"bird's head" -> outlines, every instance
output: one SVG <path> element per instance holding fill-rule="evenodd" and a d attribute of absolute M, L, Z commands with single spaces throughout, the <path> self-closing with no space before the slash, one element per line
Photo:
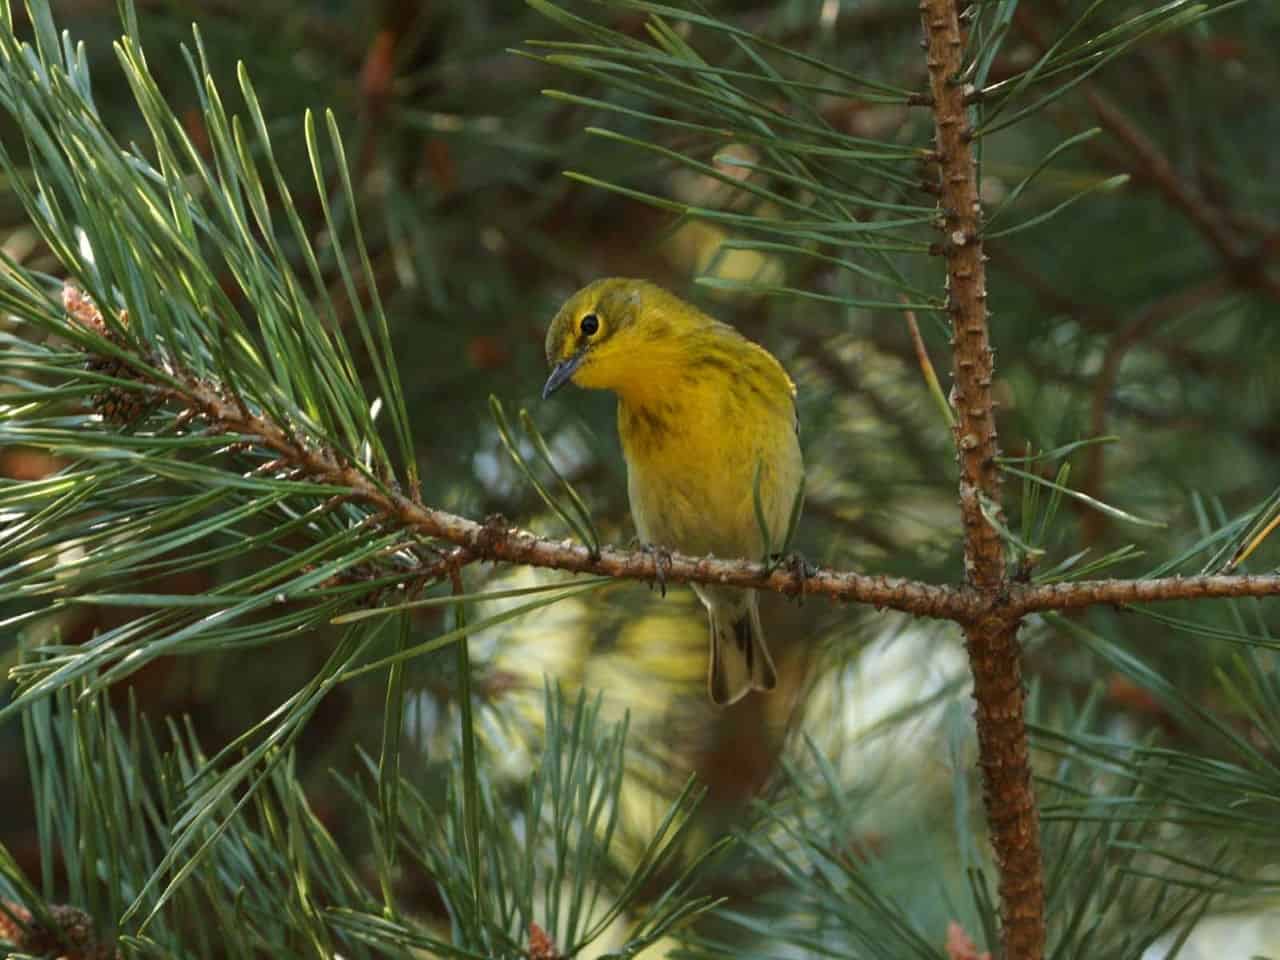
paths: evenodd
<path fill-rule="evenodd" d="M 622 278 L 608 278 L 593 282 L 570 297 L 561 308 L 551 323 L 545 341 L 546 356 L 551 372 L 542 393 L 544 399 L 569 381 L 583 387 L 624 391 L 632 379 L 644 375 L 645 360 L 667 343 L 683 319 L 682 313 L 693 313 L 693 309 L 648 281 Z"/>

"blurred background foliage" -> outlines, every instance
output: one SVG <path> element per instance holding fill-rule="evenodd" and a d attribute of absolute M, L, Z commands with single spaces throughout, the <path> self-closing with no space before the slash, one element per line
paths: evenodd
<path fill-rule="evenodd" d="M 654 44 L 645 5 L 407 2 L 151 0 L 136 7 L 148 68 L 195 144 L 211 148 L 182 48 L 196 20 L 212 74 L 233 106 L 237 62 L 251 75 L 302 218 L 323 250 L 327 227 L 310 181 L 302 111 L 331 108 L 344 135 L 359 216 L 402 380 L 426 502 L 478 519 L 496 513 L 545 535 L 567 535 L 508 457 L 489 411 L 492 393 L 512 412 L 526 406 L 607 543 L 632 537 L 610 397 L 574 391 L 541 404 L 544 327 L 565 295 L 598 275 L 644 275 L 692 299 L 771 349 L 797 379 L 809 492 L 797 547 L 826 566 L 955 582 L 963 578 L 951 435 L 925 380 L 903 306 L 909 304 L 946 391 L 949 357 L 933 231 L 927 166 L 912 154 L 931 138 L 931 115 L 898 95 L 926 87 L 916 4 L 891 0 L 722 0 L 670 10 L 667 42 L 742 77 L 669 66 L 667 94 L 617 37 Z M 1010 460 L 1004 509 L 1021 577 L 1197 572 L 1241 531 L 1280 477 L 1278 310 L 1280 306 L 1280 8 L 1262 1 L 1213 5 L 1215 16 L 1146 37 L 1018 124 L 982 137 L 982 192 L 995 218 L 987 250 L 1002 445 Z M 656 898 L 692 859 L 737 827 L 756 823 L 748 842 L 713 862 L 693 892 L 727 902 L 688 930 L 688 949 L 727 956 L 772 938 L 845 956 L 942 956 L 950 920 L 994 944 L 963 653 L 957 630 L 868 610 L 765 598 L 765 624 L 780 665 L 780 690 L 718 712 L 705 702 L 705 619 L 688 592 L 617 583 L 478 631 L 470 641 L 473 705 L 493 829 L 543 762 L 549 682 L 573 698 L 604 693 L 596 726 L 629 720 L 614 869 L 625 879 L 691 774 L 708 795 L 622 918 L 662 917 Z M 1025 628 L 1059 955 L 1126 956 L 1242 892 L 1252 919 L 1265 914 L 1275 879 L 1280 697 L 1270 633 L 1280 626 L 1273 604 L 1243 602 L 1164 606 L 1151 613 L 1112 609 L 1035 620 Z M 455 866 L 430 856 L 384 871 L 358 752 L 379 753 L 386 683 L 376 674 L 334 687 L 316 706 L 287 769 L 237 837 L 293 851 L 271 826 L 313 820 L 343 853 L 349 876 L 330 876 L 320 900 L 354 911 L 322 924 L 298 890 L 297 943 L 275 941 L 275 951 L 309 951 L 323 936 L 442 949 L 385 925 L 361 898 L 388 876 L 405 911 L 448 940 Z M 152 719 L 187 716 L 180 739 L 193 770 L 285 699 L 333 653 L 324 630 L 265 646 L 157 659 L 110 690 L 109 704 Z M 1076 71 L 1018 94 L 994 125 L 1092 63 L 1089 46 L 1184 5 L 1050 2 L 984 5 L 983 83 L 998 97 L 1082 16 Z M 0 842 L 47 896 L 118 916 L 120 904 L 80 888 L 40 819 L 63 755 L 13 721 L 0 728 Z M 427 839 L 456 816 L 457 660 L 448 648 L 406 663 L 400 771 L 419 797 L 408 817 Z M 111 51 L 121 26 L 113 3 L 67 0 L 52 4 L 58 25 L 85 46 L 102 123 L 121 144 L 147 141 L 147 127 Z M 134 609 L 88 603 L 21 625 L 22 645 L 78 644 L 137 615 Z M 745 103 L 796 121 L 793 130 L 719 139 L 688 123 L 733 125 L 702 111 L 721 82 Z M 65 274 L 9 188 L 0 193 L 3 252 L 27 270 Z M 31 443 L 0 448 L 0 477 L 27 482 L 57 475 L 68 459 Z M 200 595 L 265 558 L 245 554 L 167 579 L 156 592 Z M 831 241 L 840 208 L 860 220 L 899 219 L 878 249 Z M 503 590 L 555 581 L 545 571 L 469 570 L 468 590 Z M 426 641 L 456 622 L 445 606 L 414 611 L 406 642 Z M 475 622 L 526 602 L 514 597 L 475 604 Z M 1265 543 L 1246 567 L 1274 569 L 1280 547 Z M 776 152 L 768 138 L 849 150 Z M 20 657 L 16 626 L 0 648 L 7 667 Z M 530 43 L 611 43 L 619 54 Z M 22 132 L 5 117 L 4 141 L 22 158 Z M 263 884 L 245 856 L 223 871 Z M 298 882 L 301 855 L 282 866 L 281 887 Z M 841 196 L 816 196 L 791 163 Z M 846 265 L 850 260 L 896 278 L 890 286 Z M 577 31 L 564 11 L 614 34 Z M 1038 167 L 1065 139 L 1098 129 Z M 205 928 L 190 949 L 216 955 Z M 31 609 L 10 595 L 0 617 Z M 612 927 L 591 949 L 628 938 Z M 771 220 L 792 233 L 771 247 Z M 337 221 L 350 217 L 332 180 Z M 244 915 L 270 917 L 270 897 Z"/>

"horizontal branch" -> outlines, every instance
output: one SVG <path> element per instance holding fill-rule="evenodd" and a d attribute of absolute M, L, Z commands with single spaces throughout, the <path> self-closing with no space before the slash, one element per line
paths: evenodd
<path fill-rule="evenodd" d="M 650 551 L 605 547 L 594 557 L 587 547 L 568 541 L 543 538 L 511 526 L 499 517 L 481 523 L 395 496 L 390 506 L 379 493 L 355 490 L 355 497 L 395 513 L 405 525 L 420 533 L 459 545 L 466 562 L 484 560 L 652 582 L 721 584 L 798 596 L 820 596 L 834 601 L 865 604 L 932 618 L 968 623 L 983 619 L 1013 620 L 1032 613 L 1104 605 L 1118 605 L 1180 600 L 1280 596 L 1280 575 L 1231 575 L 1157 578 L 1145 580 L 1088 580 L 1040 585 L 1010 585 L 1004 595 L 989 601 L 968 585 L 933 584 L 917 580 L 826 569 L 808 569 L 803 576 L 789 567 L 772 567 L 746 560 L 664 553 L 659 559 Z"/>
<path fill-rule="evenodd" d="M 1067 582 L 1048 585 L 1007 583 L 1000 592 L 984 594 L 967 585 L 933 584 L 911 579 L 824 569 L 797 570 L 750 561 L 606 547 L 595 555 L 584 545 L 536 536 L 496 516 L 480 522 L 437 509 L 379 482 L 330 448 L 311 443 L 231 395 L 218 384 L 175 370 L 175 381 L 162 385 L 148 380 L 139 367 L 135 380 L 154 399 L 163 398 L 179 408 L 178 421 L 203 420 L 212 430 L 237 435 L 278 455 L 280 467 L 341 490 L 346 497 L 369 506 L 383 521 L 424 538 L 447 542 L 454 547 L 411 575 L 417 581 L 429 576 L 445 577 L 458 568 L 477 562 L 500 562 L 649 582 L 718 584 L 798 596 L 818 596 L 964 624 L 1001 621 L 1011 623 L 1028 614 L 1043 611 L 1172 600 L 1280 595 L 1280 576 L 1209 576 Z M 70 287 L 66 295 L 68 312 L 79 322 L 98 331 L 104 327 L 95 307 Z"/>
<path fill-rule="evenodd" d="M 1280 596 L 1280 575 L 1171 577 L 1143 580 L 1106 580 L 1065 582 L 1046 585 L 1009 584 L 1002 594 L 988 597 L 966 585 L 933 584 L 911 579 L 824 569 L 800 571 L 750 561 L 605 547 L 596 555 L 579 543 L 536 536 L 497 517 L 480 522 L 438 509 L 383 487 L 353 465 L 342 463 L 331 451 L 305 444 L 269 420 L 240 407 L 216 388 L 197 380 L 188 380 L 183 393 L 172 392 L 173 401 L 198 408 L 205 419 L 270 448 L 310 478 L 349 490 L 349 495 L 410 532 L 456 545 L 440 563 L 456 567 L 480 561 L 499 562 L 651 582 L 720 584 L 799 596 L 817 596 L 964 624 L 993 619 L 1011 621 L 1031 613 L 1084 607 L 1192 599 Z"/>
<path fill-rule="evenodd" d="M 1001 595 L 986 596 L 966 585 L 933 584 L 911 579 L 824 569 L 800 571 L 750 561 L 605 547 L 597 555 L 581 544 L 536 536 L 497 517 L 480 522 L 425 505 L 417 499 L 387 489 L 353 465 L 342 462 L 331 450 L 306 444 L 264 416 L 250 412 L 210 384 L 190 378 L 181 392 L 169 388 L 170 400 L 185 406 L 195 406 L 205 420 L 271 449 L 310 478 L 349 490 L 349 495 L 410 532 L 456 545 L 442 562 L 455 567 L 479 561 L 500 562 L 651 582 L 720 584 L 799 596 L 816 596 L 966 624 L 993 618 L 1010 621 L 1033 612 L 1173 600 L 1280 595 L 1280 576 L 1210 576 L 1065 582 L 1047 585 L 1009 585 Z"/>
<path fill-rule="evenodd" d="M 304 444 L 272 421 L 229 400 L 216 388 L 197 380 L 186 380 L 183 392 L 169 391 L 173 402 L 196 407 L 205 420 L 266 446 L 311 479 L 347 489 L 349 498 L 366 504 L 389 521 L 423 537 L 446 541 L 461 549 L 447 556 L 455 567 L 479 561 L 499 562 L 653 582 L 722 584 L 794 595 L 818 595 L 841 601 L 863 603 L 930 618 L 964 620 L 976 614 L 974 597 L 965 589 L 893 577 L 824 570 L 799 571 L 750 561 L 604 547 L 597 555 L 576 542 L 539 537 L 496 517 L 480 522 L 425 505 L 417 499 L 385 488 L 353 465 L 343 463 L 332 451 Z"/>
<path fill-rule="evenodd" d="M 1076 609 L 1097 605 L 1126 605 L 1165 601 L 1280 596 L 1280 576 L 1270 575 L 1211 575 L 1184 577 L 1179 576 L 1141 580 L 1114 579 L 1019 586 L 1012 587 L 1001 606 L 1011 616 L 1055 610 Z"/>

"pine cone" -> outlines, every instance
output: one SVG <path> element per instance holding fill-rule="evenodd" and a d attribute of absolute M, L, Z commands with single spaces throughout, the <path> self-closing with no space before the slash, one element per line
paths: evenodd
<path fill-rule="evenodd" d="M 53 956 L 60 960 L 119 960 L 120 953 L 113 943 L 99 941 L 92 919 L 85 911 L 71 905 L 51 905 L 47 911 L 53 924 L 52 929 L 36 921 L 29 910 L 11 901 L 4 901 L 4 910 L 0 910 L 0 940 L 12 944 L 20 951 L 34 955 Z"/>
<path fill-rule="evenodd" d="M 110 385 L 89 397 L 93 408 L 109 422 L 120 425 L 127 425 L 141 418 L 152 405 L 144 391 L 128 389 L 122 386 Z M 80 325 L 123 349 L 129 345 L 121 335 L 106 324 L 98 307 L 79 288 L 65 284 L 62 294 L 63 306 L 69 316 Z M 146 379 L 126 362 L 117 357 L 91 354 L 86 359 L 84 367 L 86 371 L 120 379 L 144 383 Z M 128 313 L 122 310 L 120 317 L 121 326 L 128 326 Z"/>

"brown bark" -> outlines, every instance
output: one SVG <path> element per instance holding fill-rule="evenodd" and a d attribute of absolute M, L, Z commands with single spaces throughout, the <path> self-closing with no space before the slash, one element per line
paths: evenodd
<path fill-rule="evenodd" d="M 1038 811 L 1034 794 L 1025 721 L 1020 648 L 1017 638 L 1018 622 L 999 617 L 966 628 L 966 645 L 974 680 L 975 715 L 983 783 L 984 807 L 997 863 L 1005 960 L 1038 960 L 1044 955 L 1046 931 L 1045 905 Z"/>
<path fill-rule="evenodd" d="M 984 516 L 984 508 L 999 512 L 998 444 L 992 391 L 993 355 L 989 340 L 985 260 L 982 250 L 981 205 L 964 88 L 958 80 L 963 70 L 964 43 L 956 0 L 921 0 L 935 131 L 935 149 L 940 178 L 942 252 L 946 260 L 950 314 L 952 320 L 954 433 L 960 468 L 960 506 L 965 534 L 966 579 L 993 612 L 965 624 L 966 644 L 974 680 L 975 712 L 986 814 L 999 875 L 1003 948 L 1005 960 L 1042 960 L 1046 939 L 1045 901 L 1038 815 L 1032 784 L 1017 633 L 1020 621 L 1001 610 L 1007 586 L 1005 554 L 999 533 Z"/>
<path fill-rule="evenodd" d="M 1280 577 L 1269 575 L 1211 575 L 1184 577 L 1179 576 L 1140 580 L 1105 580 L 1066 582 L 1052 584 L 1017 586 L 1010 589 L 1003 609 L 1008 616 L 1020 616 L 1039 611 L 1078 609 L 1101 604 L 1114 605 L 1139 604 L 1176 600 L 1273 596 L 1280 593 Z"/>

